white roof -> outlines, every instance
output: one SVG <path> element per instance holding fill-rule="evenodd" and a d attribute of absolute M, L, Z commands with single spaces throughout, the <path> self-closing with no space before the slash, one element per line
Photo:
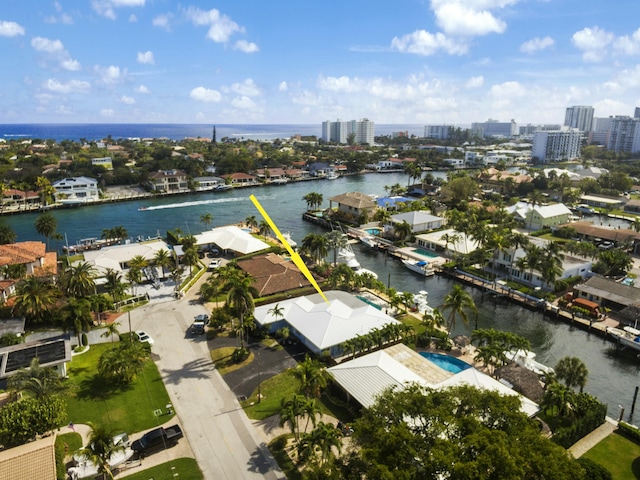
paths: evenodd
<path fill-rule="evenodd" d="M 408 212 L 396 214 L 391 216 L 391 221 L 401 223 L 406 220 L 411 226 L 432 222 L 443 221 L 442 217 L 439 217 L 431 214 L 427 211 L 411 211 L 413 212 Z"/>
<path fill-rule="evenodd" d="M 129 244 L 105 247 L 99 250 L 90 250 L 83 252 L 85 261 L 93 266 L 98 270 L 99 274 L 103 274 L 106 269 L 110 268 L 116 271 L 122 271 L 120 265 L 126 263 L 136 256 L 141 256 L 150 261 L 153 260 L 157 252 L 163 249 L 170 250 L 166 243 L 160 239 L 155 241 L 140 243 L 129 243 Z"/>
<path fill-rule="evenodd" d="M 470 254 L 478 248 L 477 242 L 466 235 L 465 233 L 459 232 L 453 229 L 447 229 L 429 233 L 417 235 L 416 238 L 429 243 L 432 243 L 448 250 L 463 254 Z M 442 239 L 446 235 L 452 237 L 455 235 L 459 236 L 458 240 L 452 244 L 451 242 L 447 243 Z"/>
<path fill-rule="evenodd" d="M 223 249 L 236 251 L 242 254 L 249 254 L 269 248 L 268 244 L 254 237 L 248 232 L 236 226 L 231 225 L 215 228 L 209 231 L 204 232 L 195 236 L 197 245 L 214 244 Z"/>
<path fill-rule="evenodd" d="M 398 344 L 337 365 L 328 369 L 337 382 L 364 407 L 370 407 L 384 390 L 393 386 L 400 388 L 411 383 L 417 383 L 426 387 L 435 388 L 443 388 L 465 384 L 488 390 L 496 391 L 503 395 L 518 395 L 522 401 L 521 410 L 529 416 L 535 415 L 539 410 L 538 405 L 500 382 L 474 368 L 469 368 L 456 374 L 445 371 L 403 344 Z"/>
<path fill-rule="evenodd" d="M 570 215 L 572 211 L 562 203 L 541 206 L 537 204 L 534 208 L 531 203 L 525 202 L 517 202 L 517 203 L 505 209 L 507 212 L 515 214 L 521 218 L 526 218 L 529 211 L 533 209 L 543 218 L 551 218 L 565 214 Z"/>
<path fill-rule="evenodd" d="M 283 309 L 283 315 L 280 319 L 275 317 L 269 311 L 275 304 L 262 305 L 256 308 L 254 314 L 257 323 L 262 326 L 266 325 L 283 318 L 296 331 L 319 350 L 329 349 L 357 336 L 366 334 L 375 328 L 381 328 L 388 323 L 400 323 L 390 316 L 347 292 L 337 291 L 328 291 L 324 294 L 330 302 L 325 302 L 319 294 L 294 298 L 276 303 Z"/>

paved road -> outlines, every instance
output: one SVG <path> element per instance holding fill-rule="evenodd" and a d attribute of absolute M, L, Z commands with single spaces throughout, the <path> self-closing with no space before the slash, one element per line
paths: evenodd
<path fill-rule="evenodd" d="M 132 328 L 147 331 L 154 338 L 153 358 L 157 365 L 196 459 L 206 479 L 281 479 L 285 478 L 263 441 L 244 413 L 235 397 L 213 365 L 204 335 L 194 338 L 186 334 L 194 315 L 206 312 L 205 308 L 194 300 L 192 295 L 187 294 L 183 299 L 154 303 L 131 312 Z M 199 291 L 196 286 L 191 291 Z"/>

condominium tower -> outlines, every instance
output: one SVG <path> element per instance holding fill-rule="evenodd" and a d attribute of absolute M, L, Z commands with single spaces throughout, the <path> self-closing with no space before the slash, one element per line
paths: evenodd
<path fill-rule="evenodd" d="M 322 139 L 327 142 L 333 142 L 345 144 L 348 143 L 349 136 L 353 134 L 355 144 L 367 144 L 372 145 L 374 142 L 374 132 L 375 124 L 364 117 L 359 121 L 354 120 L 345 122 L 338 120 L 336 122 L 326 121 L 322 123 Z"/>
<path fill-rule="evenodd" d="M 566 108 L 564 126 L 577 129 L 583 132 L 590 132 L 592 129 L 594 114 L 594 108 L 590 106 L 574 106 Z"/>

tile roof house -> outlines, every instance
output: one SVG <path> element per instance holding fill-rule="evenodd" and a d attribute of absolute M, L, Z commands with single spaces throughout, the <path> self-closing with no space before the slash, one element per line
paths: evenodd
<path fill-rule="evenodd" d="M 249 186 L 258 184 L 258 177 L 245 173 L 241 172 L 237 172 L 227 175 L 223 175 L 223 178 L 230 179 L 232 185 L 236 186 Z"/>
<path fill-rule="evenodd" d="M 149 174 L 148 184 L 153 191 L 166 192 L 179 192 L 188 190 L 187 176 L 185 172 L 177 169 L 171 170 L 162 170 L 155 172 Z"/>
<path fill-rule="evenodd" d="M 253 277 L 254 281 L 253 285 L 258 291 L 261 297 L 302 287 L 310 286 L 311 284 L 295 265 L 293 262 L 273 253 L 267 254 L 237 261 L 238 267 Z M 323 280 L 316 276 L 317 281 Z"/>
<path fill-rule="evenodd" d="M 372 200 L 370 196 L 360 192 L 349 192 L 329 198 L 330 208 L 332 208 L 332 203 L 337 203 L 339 211 L 353 215 L 357 217 L 365 212 L 372 212 L 377 206 L 376 202 Z"/>
<path fill-rule="evenodd" d="M 55 438 L 55 434 L 20 446 L 0 451 L 0 478 L 10 480 L 31 480 L 35 479 L 42 480 L 56 480 Z"/>
<path fill-rule="evenodd" d="M 16 265 L 24 265 L 26 275 L 33 275 L 43 277 L 52 277 L 57 275 L 57 252 L 46 252 L 46 244 L 36 241 L 28 241 L 10 244 L 0 245 L 0 272 L 5 267 Z M 0 296 L 5 302 L 15 294 L 15 287 L 17 280 L 6 277 L 0 273 Z"/>

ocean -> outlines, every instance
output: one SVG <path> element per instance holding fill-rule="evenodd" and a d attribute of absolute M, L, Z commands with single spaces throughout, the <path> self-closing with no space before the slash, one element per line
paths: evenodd
<path fill-rule="evenodd" d="M 59 142 L 63 140 L 79 141 L 83 139 L 90 141 L 100 140 L 110 136 L 114 139 L 141 138 L 166 138 L 177 141 L 187 138 L 212 138 L 214 125 L 216 129 L 216 140 L 221 141 L 224 137 L 242 140 L 273 140 L 277 138 L 286 139 L 296 135 L 309 136 L 313 135 L 321 137 L 321 123 L 317 124 L 122 124 L 0 124 L 0 137 L 6 140 L 13 139 L 50 139 Z M 424 125 L 409 124 L 397 125 L 375 125 L 375 135 L 390 135 L 395 132 L 406 132 L 410 135 L 422 136 L 424 132 Z"/>

